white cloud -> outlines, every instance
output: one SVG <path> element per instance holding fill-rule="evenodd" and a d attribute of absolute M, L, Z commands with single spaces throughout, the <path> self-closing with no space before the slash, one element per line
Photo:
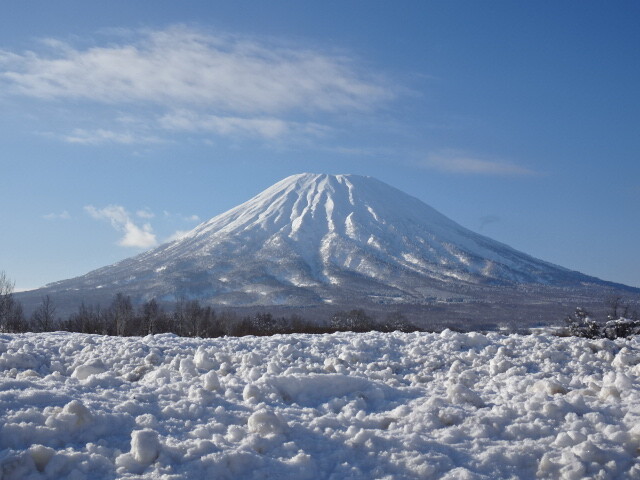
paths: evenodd
<path fill-rule="evenodd" d="M 169 211 L 165 210 L 164 209 L 163 214 L 165 218 L 169 218 L 176 219 L 180 221 L 193 222 L 200 222 L 200 219 L 201 220 L 199 216 L 195 214 L 189 215 L 184 215 L 180 213 L 173 213 Z"/>
<path fill-rule="evenodd" d="M 114 229 L 123 233 L 123 237 L 118 241 L 118 245 L 125 247 L 148 248 L 157 245 L 156 237 L 152 230 L 151 225 L 147 223 L 141 226 L 136 225 L 132 220 L 130 215 L 124 207 L 116 205 L 110 205 L 101 209 L 89 205 L 84 207 L 87 213 L 96 219 L 104 219 L 109 220 Z"/>
<path fill-rule="evenodd" d="M 21 53 L 0 52 L 0 80 L 14 92 L 43 99 L 82 99 L 108 104 L 137 102 L 164 106 L 180 106 L 198 109 L 206 108 L 225 113 L 260 114 L 297 110 L 310 111 L 340 111 L 346 109 L 366 109 L 379 102 L 393 98 L 393 92 L 380 80 L 373 80 L 351 58 L 248 37 L 212 34 L 183 26 L 175 26 L 164 30 L 138 31 L 124 38 L 130 40 L 99 47 L 82 48 L 57 40 L 48 41 L 46 50 Z"/>
<path fill-rule="evenodd" d="M 71 219 L 71 216 L 68 211 L 65 210 L 59 213 L 51 213 L 43 215 L 43 218 L 47 220 L 66 220 Z"/>
<path fill-rule="evenodd" d="M 96 126 L 89 128 L 77 124 L 77 128 L 62 132 L 51 132 L 52 136 L 68 143 L 90 146 L 108 144 L 155 144 L 171 141 L 171 136 L 185 132 L 222 137 L 254 138 L 279 142 L 322 135 L 332 130 L 326 124 L 346 112 L 368 112 L 395 97 L 401 90 L 362 66 L 357 60 L 344 53 L 326 52 L 276 40 L 245 36 L 216 34 L 183 26 L 174 26 L 162 30 L 110 31 L 100 33 L 109 36 L 110 43 L 99 46 L 86 47 L 77 40 L 73 42 L 45 38 L 35 50 L 24 52 L 0 51 L 0 88 L 4 95 L 21 95 L 44 100 L 61 100 L 70 109 L 82 109 L 83 118 Z"/>
<path fill-rule="evenodd" d="M 61 137 L 65 142 L 72 143 L 90 145 L 98 145 L 108 143 L 113 143 L 129 145 L 143 143 L 162 143 L 163 140 L 155 136 L 145 135 L 134 132 L 120 132 L 103 129 L 88 130 L 84 129 L 74 129 L 71 134 L 63 135 Z"/>
<path fill-rule="evenodd" d="M 464 174 L 513 176 L 534 175 L 535 172 L 527 168 L 508 162 L 500 160 L 489 160 L 468 155 L 462 152 L 451 150 L 445 150 L 429 155 L 426 160 L 421 163 L 422 166 L 447 173 Z"/>
<path fill-rule="evenodd" d="M 287 121 L 273 117 L 254 117 L 220 116 L 184 110 L 168 113 L 159 119 L 160 127 L 167 130 L 180 131 L 195 131 L 210 132 L 222 136 L 241 136 L 260 137 L 266 139 L 274 139 L 294 134 L 307 134 L 318 135 L 327 130 L 327 128 L 314 123 L 303 123 Z"/>
<path fill-rule="evenodd" d="M 189 230 L 178 230 L 166 239 L 166 242 L 170 242 L 181 239 L 182 238 L 191 231 Z"/>
<path fill-rule="evenodd" d="M 155 217 L 155 214 L 150 210 L 146 208 L 145 209 L 141 209 L 136 212 L 136 214 L 139 218 L 150 219 Z"/>

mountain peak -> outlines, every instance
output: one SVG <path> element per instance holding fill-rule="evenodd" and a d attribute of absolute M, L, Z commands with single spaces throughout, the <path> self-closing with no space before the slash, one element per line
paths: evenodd
<path fill-rule="evenodd" d="M 248 201 L 204 223 L 191 233 L 196 236 L 216 231 L 227 234 L 253 233 L 257 230 L 272 233 L 287 232 L 291 235 L 299 233 L 320 239 L 328 233 L 339 232 L 353 239 L 356 226 L 364 234 L 368 230 L 377 230 L 376 225 L 403 222 L 417 223 L 426 222 L 435 227 L 445 224 L 451 226 L 455 224 L 417 199 L 371 177 L 352 175 L 336 175 L 305 173 L 290 176 L 273 185 Z"/>

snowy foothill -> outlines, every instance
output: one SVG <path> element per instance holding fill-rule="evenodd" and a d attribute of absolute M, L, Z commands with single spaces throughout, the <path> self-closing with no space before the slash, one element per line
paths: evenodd
<path fill-rule="evenodd" d="M 640 478 L 639 448 L 640 444 L 640 341 L 635 338 L 620 340 L 564 338 L 543 334 L 530 336 L 445 332 L 439 333 L 379 333 L 197 339 L 163 335 L 124 338 L 66 333 L 0 335 L 0 480 L 145 478 L 149 479 L 240 478 L 355 479 Z"/>

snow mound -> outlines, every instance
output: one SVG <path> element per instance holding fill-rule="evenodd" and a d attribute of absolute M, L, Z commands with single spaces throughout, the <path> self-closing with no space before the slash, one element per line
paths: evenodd
<path fill-rule="evenodd" d="M 285 403 L 297 404 L 307 406 L 316 406 L 334 399 L 356 396 L 365 400 L 383 400 L 385 395 L 384 391 L 387 387 L 365 378 L 338 374 L 316 374 L 312 373 L 305 375 L 291 375 L 270 377 L 264 380 L 263 385 L 266 390 L 276 390 Z"/>
<path fill-rule="evenodd" d="M 248 419 L 248 428 L 250 432 L 257 433 L 262 435 L 282 433 L 286 427 L 285 423 L 274 413 L 265 409 L 262 409 L 250 415 Z"/>
<path fill-rule="evenodd" d="M 129 453 L 118 456 L 115 461 L 116 465 L 120 467 L 119 473 L 123 473 L 127 471 L 134 473 L 141 473 L 151 464 L 157 459 L 160 451 L 160 444 L 157 431 L 149 429 L 144 429 L 131 432 L 131 448 Z"/>

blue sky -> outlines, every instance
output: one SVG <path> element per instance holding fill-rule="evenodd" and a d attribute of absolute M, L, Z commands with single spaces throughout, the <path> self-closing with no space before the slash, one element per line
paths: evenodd
<path fill-rule="evenodd" d="M 244 201 L 287 175 L 304 172 L 351 173 L 373 176 L 419 198 L 461 224 L 539 258 L 612 281 L 640 286 L 640 60 L 640 2 L 322 1 L 132 1 L 7 0 L 0 20 L 0 266 L 21 290 L 78 275 L 146 250 Z"/>

